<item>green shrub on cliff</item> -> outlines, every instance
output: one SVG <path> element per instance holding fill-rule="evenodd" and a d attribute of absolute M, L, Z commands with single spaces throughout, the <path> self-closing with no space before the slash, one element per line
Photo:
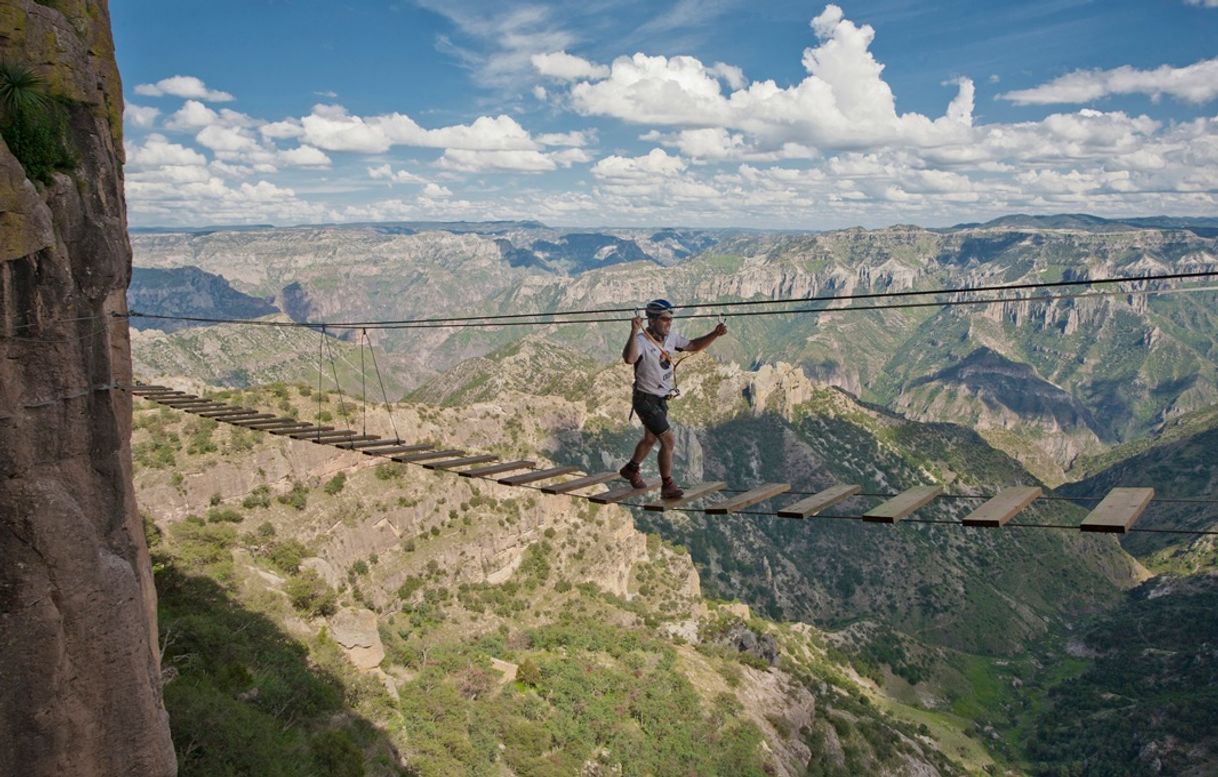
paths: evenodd
<path fill-rule="evenodd" d="M 8 62 L 0 62 L 0 134 L 31 180 L 49 183 L 54 172 L 73 168 L 77 165 L 67 144 L 67 113 L 62 102 L 49 95 L 42 77 L 26 66 Z"/>

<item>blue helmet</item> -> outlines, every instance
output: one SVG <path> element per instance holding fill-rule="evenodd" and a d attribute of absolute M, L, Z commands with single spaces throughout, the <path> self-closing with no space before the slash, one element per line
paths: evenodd
<path fill-rule="evenodd" d="M 648 318 L 656 318 L 666 313 L 671 316 L 674 308 L 673 304 L 665 299 L 655 299 L 647 304 L 645 311 Z"/>

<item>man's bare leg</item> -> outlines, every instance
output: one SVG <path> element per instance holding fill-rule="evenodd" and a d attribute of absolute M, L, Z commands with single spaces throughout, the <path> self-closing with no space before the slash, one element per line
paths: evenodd
<path fill-rule="evenodd" d="M 646 459 L 658 438 L 648 430 L 645 430 L 644 436 L 640 440 L 636 446 L 635 452 L 630 461 L 637 465 L 641 465 Z M 671 434 L 671 432 L 666 432 L 666 434 Z"/>
<path fill-rule="evenodd" d="M 673 459 L 675 448 L 675 435 L 670 428 L 658 437 L 660 444 L 660 450 L 658 456 L 658 463 L 661 476 L 664 480 L 670 480 L 672 475 Z"/>

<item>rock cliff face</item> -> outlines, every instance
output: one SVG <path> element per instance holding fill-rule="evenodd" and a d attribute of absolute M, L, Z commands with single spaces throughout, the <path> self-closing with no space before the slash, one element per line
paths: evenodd
<path fill-rule="evenodd" d="M 113 388 L 131 380 L 126 320 L 110 316 L 125 310 L 124 293 L 131 268 L 121 170 L 121 88 L 113 54 L 107 3 L 102 0 L 62 0 L 53 7 L 25 0 L 0 5 L 0 60 L 30 67 L 41 76 L 50 94 L 63 100 L 68 116 L 67 141 L 77 166 L 44 185 L 29 181 L 19 160 L 0 142 L 0 439 L 0 681 L 1 775 L 171 775 L 176 767 L 160 690 L 159 654 L 155 646 L 155 608 L 149 561 L 131 485 L 130 396 Z"/>

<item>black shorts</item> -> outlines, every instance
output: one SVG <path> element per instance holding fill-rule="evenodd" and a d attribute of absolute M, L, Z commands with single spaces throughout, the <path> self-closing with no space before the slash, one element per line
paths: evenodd
<path fill-rule="evenodd" d="M 670 427 L 667 416 L 668 408 L 668 402 L 667 398 L 637 390 L 633 392 L 632 403 L 633 408 L 647 430 L 657 437 L 668 431 Z"/>

